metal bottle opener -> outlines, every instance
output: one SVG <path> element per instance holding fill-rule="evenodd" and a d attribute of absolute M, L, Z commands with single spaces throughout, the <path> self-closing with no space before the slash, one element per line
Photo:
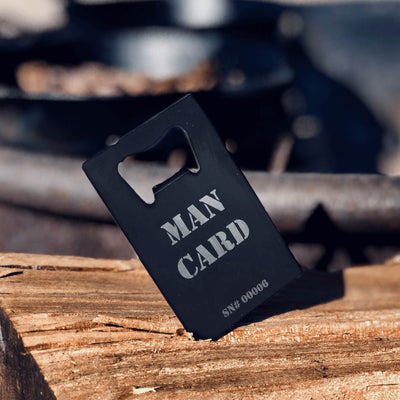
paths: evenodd
<path fill-rule="evenodd" d="M 247 181 L 232 159 L 215 130 L 193 97 L 188 95 L 124 136 L 114 145 L 101 152 L 84 163 L 83 168 L 91 182 L 134 248 L 154 281 L 186 329 L 199 339 L 217 339 L 230 330 L 238 321 L 289 282 L 301 274 L 301 270 L 285 243 Z M 153 188 L 155 200 L 152 204 L 145 203 L 119 174 L 117 167 L 127 156 L 148 151 L 161 141 L 172 129 L 179 129 L 189 140 L 200 168 L 196 173 L 184 167 L 169 179 Z"/>

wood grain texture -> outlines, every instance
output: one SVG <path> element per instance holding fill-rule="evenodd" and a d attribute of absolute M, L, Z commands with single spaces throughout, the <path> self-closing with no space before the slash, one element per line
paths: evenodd
<path fill-rule="evenodd" d="M 400 265 L 397 259 L 384 266 L 351 268 L 339 274 L 327 274 L 311 271 L 257 309 L 233 331 L 216 342 L 195 340 L 185 331 L 138 260 L 119 261 L 12 254 L 1 254 L 0 262 L 0 398 L 5 400 L 36 399 L 81 400 L 98 399 L 112 400 L 133 399 L 344 399 L 400 399 Z"/>

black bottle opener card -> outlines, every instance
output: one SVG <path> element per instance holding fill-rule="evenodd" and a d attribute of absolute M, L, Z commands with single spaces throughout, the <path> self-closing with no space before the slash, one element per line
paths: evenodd
<path fill-rule="evenodd" d="M 289 282 L 301 274 L 301 270 L 249 184 L 230 156 L 215 130 L 192 96 L 187 96 L 121 138 L 118 143 L 106 149 L 84 163 L 83 169 L 136 251 L 142 262 L 187 331 L 193 332 L 195 339 L 217 339 L 230 330 L 235 323 Z M 145 203 L 118 173 L 118 164 L 128 156 L 149 151 L 172 129 L 180 129 L 189 140 L 200 168 L 196 173 L 184 168 L 165 182 L 154 188 L 155 200 L 152 204 Z"/>

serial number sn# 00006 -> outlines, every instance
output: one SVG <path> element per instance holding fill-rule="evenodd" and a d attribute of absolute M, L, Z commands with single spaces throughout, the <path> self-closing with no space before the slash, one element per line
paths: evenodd
<path fill-rule="evenodd" d="M 263 291 L 264 289 L 268 288 L 269 284 L 267 280 L 265 279 L 264 279 L 256 285 L 254 286 L 245 293 L 240 297 L 240 300 L 237 299 L 235 300 L 225 308 L 222 311 L 223 316 L 226 318 L 228 317 L 240 308 L 241 303 L 245 304 L 246 303 Z"/>

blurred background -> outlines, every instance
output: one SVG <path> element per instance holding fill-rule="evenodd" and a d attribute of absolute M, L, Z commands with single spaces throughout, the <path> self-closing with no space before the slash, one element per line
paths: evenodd
<path fill-rule="evenodd" d="M 187 93 L 193 93 L 217 129 L 228 150 L 247 177 L 301 264 L 309 268 L 333 271 L 352 265 L 381 263 L 400 252 L 400 34 L 400 3 L 379 1 L 337 1 L 163 0 L 63 0 L 0 0 L 0 251 L 76 255 L 111 258 L 130 258 L 136 255 L 81 171 L 82 162 Z M 119 171 L 144 198 L 156 185 L 193 160 L 190 148 L 179 136 L 142 156 L 126 159 Z"/>

